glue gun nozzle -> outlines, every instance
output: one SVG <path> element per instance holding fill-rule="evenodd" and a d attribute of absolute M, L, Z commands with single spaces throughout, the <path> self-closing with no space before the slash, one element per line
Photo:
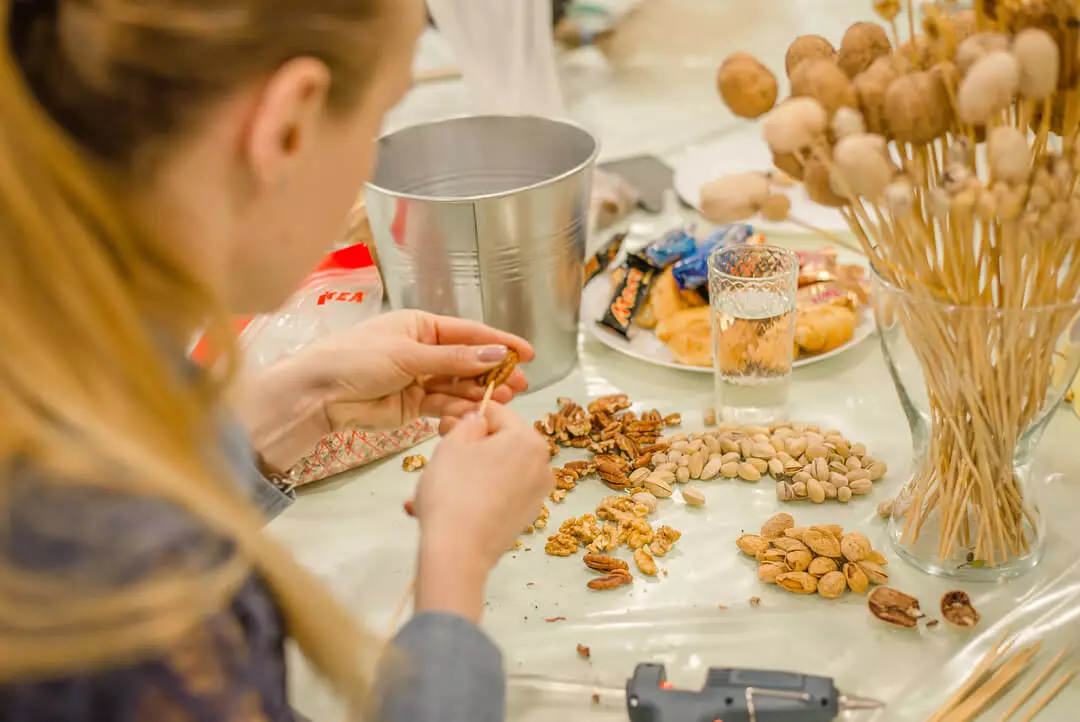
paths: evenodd
<path fill-rule="evenodd" d="M 884 707 L 884 703 L 876 700 L 846 695 L 841 695 L 838 701 L 838 707 L 840 711 L 871 710 L 878 709 Z"/>

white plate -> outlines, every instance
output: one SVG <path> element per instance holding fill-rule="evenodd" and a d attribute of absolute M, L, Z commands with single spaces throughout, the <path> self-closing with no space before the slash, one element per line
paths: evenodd
<path fill-rule="evenodd" d="M 589 332 L 595 339 L 613 350 L 653 365 L 706 374 L 713 374 L 713 368 L 684 365 L 677 361 L 668 347 L 656 337 L 653 331 L 633 326 L 629 333 L 629 341 L 601 327 L 597 322 L 602 319 L 612 295 L 609 276 L 605 273 L 596 278 L 585 287 L 582 298 L 581 318 Z M 796 369 L 826 360 L 849 350 L 871 335 L 876 326 L 872 308 L 864 308 L 860 314 L 860 318 L 852 339 L 846 344 L 826 353 L 797 360 L 792 364 Z"/>
<path fill-rule="evenodd" d="M 700 211 L 700 189 L 705 185 L 725 175 L 746 172 L 764 172 L 773 169 L 772 157 L 767 145 L 761 136 L 760 125 L 753 125 L 745 129 L 724 136 L 710 143 L 690 149 L 674 161 L 674 187 L 680 198 L 688 205 Z M 790 187 L 775 186 L 774 190 L 785 193 L 791 200 L 791 215 L 803 222 L 827 231 L 847 233 L 850 229 L 837 210 L 816 204 L 807 195 L 801 184 Z M 796 233 L 807 233 L 804 228 L 785 222 L 769 222 L 759 217 L 748 221 L 756 228 L 766 231 Z"/>

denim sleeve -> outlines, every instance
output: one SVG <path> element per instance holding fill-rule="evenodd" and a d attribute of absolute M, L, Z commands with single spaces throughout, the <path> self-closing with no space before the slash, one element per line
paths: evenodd
<path fill-rule="evenodd" d="M 462 617 L 446 613 L 429 612 L 414 617 L 398 634 L 382 667 L 379 682 L 379 722 L 504 722 L 506 702 L 506 679 L 499 650 L 478 627 Z"/>

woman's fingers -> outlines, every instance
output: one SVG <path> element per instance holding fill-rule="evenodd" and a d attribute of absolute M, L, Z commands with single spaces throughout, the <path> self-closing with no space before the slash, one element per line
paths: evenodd
<path fill-rule="evenodd" d="M 471 320 L 426 314 L 421 314 L 419 318 L 420 342 L 427 344 L 440 346 L 447 345 L 464 345 L 469 346 L 500 345 L 512 348 L 518 353 L 521 362 L 529 362 L 536 356 L 532 347 L 526 340 L 513 334 L 501 331 Z"/>
<path fill-rule="evenodd" d="M 436 377 L 424 382 L 424 388 L 429 393 L 437 393 L 480 401 L 485 393 L 486 387 L 480 385 L 477 378 L 449 379 L 442 377 Z M 504 389 L 508 390 L 511 397 L 518 393 L 522 393 L 528 389 L 528 383 L 520 369 L 515 371 L 497 391 Z M 500 403 L 507 403 L 509 398 L 500 397 Z"/>

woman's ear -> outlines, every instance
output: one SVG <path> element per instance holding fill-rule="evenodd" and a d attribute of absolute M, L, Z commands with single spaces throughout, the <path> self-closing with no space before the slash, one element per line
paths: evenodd
<path fill-rule="evenodd" d="M 329 70 L 325 64 L 313 58 L 297 58 L 284 64 L 269 79 L 260 91 L 242 138 L 242 150 L 251 165 L 254 180 L 259 187 L 271 187 L 280 183 L 289 176 L 291 170 L 312 144 L 321 127 L 321 122 L 325 114 L 331 79 Z"/>

